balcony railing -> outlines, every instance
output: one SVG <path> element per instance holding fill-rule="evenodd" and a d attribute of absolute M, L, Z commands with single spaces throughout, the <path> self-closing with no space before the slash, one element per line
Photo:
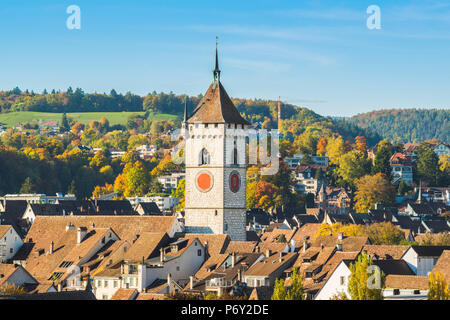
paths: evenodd
<path fill-rule="evenodd" d="M 228 287 L 233 286 L 235 282 L 230 280 L 228 281 L 227 281 L 223 278 L 216 278 L 212 279 L 206 280 L 206 287 L 210 288 L 215 287 Z"/>

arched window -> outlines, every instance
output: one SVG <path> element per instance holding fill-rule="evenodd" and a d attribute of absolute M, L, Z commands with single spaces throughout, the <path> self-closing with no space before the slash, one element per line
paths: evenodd
<path fill-rule="evenodd" d="M 209 152 L 205 149 L 207 148 L 203 148 L 200 153 L 200 165 L 205 165 L 210 164 L 210 157 Z"/>

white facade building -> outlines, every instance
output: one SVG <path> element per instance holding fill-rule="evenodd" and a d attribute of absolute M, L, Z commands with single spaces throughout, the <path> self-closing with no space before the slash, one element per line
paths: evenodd
<path fill-rule="evenodd" d="M 19 235 L 12 226 L 8 225 L 0 225 L 0 263 L 5 263 L 14 256 L 23 244 L 23 241 Z"/>

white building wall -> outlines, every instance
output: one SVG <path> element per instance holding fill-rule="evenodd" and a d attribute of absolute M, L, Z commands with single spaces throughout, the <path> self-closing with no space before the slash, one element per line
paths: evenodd
<path fill-rule="evenodd" d="M 408 265 L 414 273 L 414 274 L 419 275 L 417 274 L 418 270 L 418 256 L 416 252 L 411 248 L 409 248 L 405 253 L 402 258 Z"/>
<path fill-rule="evenodd" d="M 163 267 L 146 267 L 145 283 L 142 284 L 144 288 L 152 284 L 157 279 L 167 279 L 168 274 L 171 273 L 171 278 L 175 281 L 185 280 L 188 281 L 190 276 L 195 274 L 204 262 L 205 260 L 205 252 L 204 248 L 199 241 L 196 240 L 192 245 L 183 252 L 182 255 L 175 259 L 163 263 Z M 198 250 L 201 250 L 201 256 L 198 255 Z"/>
<path fill-rule="evenodd" d="M 315 300 L 329 300 L 333 297 L 343 292 L 349 297 L 348 287 L 347 289 L 349 277 L 351 273 L 349 269 L 345 263 L 341 262 L 335 270 L 331 276 L 326 282 L 315 298 Z M 341 278 L 345 281 L 341 282 Z"/>
<path fill-rule="evenodd" d="M 17 233 L 13 227 L 11 227 L 3 236 L 0 240 L 0 247 L 5 250 L 4 251 L 4 257 L 1 251 L 0 254 L 0 259 L 4 259 L 0 262 L 5 262 L 13 257 L 17 252 L 23 244 L 23 241 Z"/>

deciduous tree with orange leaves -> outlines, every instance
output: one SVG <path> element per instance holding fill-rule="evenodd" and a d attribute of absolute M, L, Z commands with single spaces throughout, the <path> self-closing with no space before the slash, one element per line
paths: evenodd
<path fill-rule="evenodd" d="M 385 175 L 381 173 L 378 173 L 374 175 L 366 175 L 356 181 L 356 190 L 354 210 L 358 213 L 366 213 L 369 209 L 373 209 L 376 203 L 382 203 L 380 204 L 390 205 L 394 204 L 395 200 L 395 190 Z"/>

